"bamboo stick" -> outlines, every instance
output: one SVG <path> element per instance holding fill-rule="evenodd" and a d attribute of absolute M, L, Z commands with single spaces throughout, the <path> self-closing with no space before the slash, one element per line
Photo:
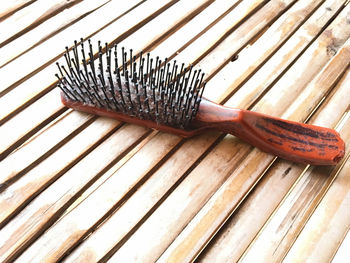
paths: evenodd
<path fill-rule="evenodd" d="M 326 260 L 331 260 L 334 252 L 341 242 L 350 224 L 350 211 L 347 206 L 350 200 L 350 177 L 348 176 L 350 173 L 350 160 L 348 157 L 348 160 L 338 174 L 324 197 L 313 213 L 288 253 L 284 260 L 286 262 L 293 262 L 307 260 L 319 261 Z"/>
<path fill-rule="evenodd" d="M 174 32 L 166 39 L 160 43 L 149 48 L 153 55 L 158 55 L 162 58 L 162 54 L 167 54 L 168 58 L 172 58 L 178 54 L 190 44 L 207 31 L 211 29 L 214 25 L 218 23 L 242 1 L 240 0 L 227 1 L 223 0 L 217 0 L 212 3 L 196 16 L 182 25 L 181 29 Z M 178 45 L 180 41 L 181 45 Z"/>
<path fill-rule="evenodd" d="M 344 261 L 344 259 L 345 259 L 349 258 L 350 254 L 350 252 L 348 248 L 350 244 L 350 230 L 349 232 L 350 226 L 348 230 L 348 231 L 341 244 L 336 252 L 336 253 L 333 258 L 331 262 L 334 263 L 340 263 Z"/>
<path fill-rule="evenodd" d="M 45 227 L 56 219 L 62 212 L 62 208 L 67 207 L 72 200 L 76 199 L 80 192 L 99 177 L 108 166 L 120 157 L 128 148 L 132 147 L 140 141 L 148 132 L 144 127 L 134 127 L 131 125 L 127 125 L 115 132 L 118 122 L 100 118 L 63 147 L 66 148 L 57 152 L 26 175 L 1 194 L 1 201 L 10 209 L 2 212 L 2 219 L 19 205 L 14 198 L 8 199 L 5 197 L 9 195 L 15 195 L 23 202 L 27 202 L 40 192 L 40 187 L 47 186 L 51 184 L 53 180 L 57 180 L 47 190 L 41 193 L 30 205 L 25 208 L 5 226 L 1 230 L 1 242 L 0 255 L 3 262 L 10 261 L 21 253 L 23 249 L 30 245 L 33 240 L 40 235 Z M 18 229 L 26 229 L 25 233 L 22 231 L 18 232 Z M 22 189 L 27 189 L 24 193 Z M 29 258 L 24 261 L 29 262 Z M 98 147 L 91 152 L 96 146 Z M 35 261 L 38 259 L 31 259 Z"/>
<path fill-rule="evenodd" d="M 104 259 L 108 255 L 112 254 L 115 246 L 120 244 L 130 231 L 134 228 L 142 221 L 143 217 L 152 211 L 157 204 L 171 189 L 178 181 L 183 179 L 183 176 L 193 165 L 217 139 L 217 133 L 209 133 L 205 135 L 196 137 L 187 141 L 181 146 L 181 150 L 177 151 L 156 171 L 152 175 L 113 215 L 96 230 L 75 250 L 64 260 L 67 262 L 82 262 L 92 254 L 96 261 Z M 101 199 L 101 195 L 105 195 L 103 187 L 87 198 L 97 200 Z M 88 211 L 89 207 L 83 202 L 80 209 Z M 122 228 L 116 228 L 115 225 L 122 225 Z M 118 177 L 118 172 L 114 175 Z"/>
<path fill-rule="evenodd" d="M 0 128 L 1 137 L 3 138 L 0 142 L 0 160 L 4 159 L 7 155 L 26 140 L 49 122 L 58 115 L 64 112 L 67 108 L 62 107 L 61 102 L 57 98 L 61 95 L 57 89 L 52 91 L 38 103 L 33 104 L 24 111 L 16 115 L 16 118 L 14 118 L 2 125 Z M 40 110 L 44 108 L 46 110 Z"/>
<path fill-rule="evenodd" d="M 151 140 L 126 163 L 118 170 L 118 176 L 111 176 L 108 184 L 102 184 L 109 202 L 103 198 L 98 200 L 94 199 L 86 201 L 94 207 L 94 211 L 89 210 L 90 216 L 84 216 L 84 220 L 82 220 L 82 214 L 79 213 L 79 206 L 68 214 L 69 218 L 76 218 L 80 222 L 77 226 L 65 224 L 65 217 L 55 224 L 55 228 L 51 228 L 27 249 L 17 260 L 28 262 L 41 260 L 48 261 L 59 260 L 72 245 L 83 237 L 86 230 L 90 228 L 91 224 L 95 224 L 104 217 L 105 213 L 116 204 L 114 198 L 121 197 L 140 180 L 140 174 L 147 174 L 169 151 L 173 147 L 177 144 L 179 140 L 177 136 L 160 133 Z M 62 201 L 57 199 L 57 194 L 55 194 L 55 204 L 64 204 L 67 200 L 68 196 L 72 197 L 78 187 L 84 187 L 87 181 L 75 183 L 73 187 L 72 183 L 61 184 L 65 181 L 70 180 L 71 175 L 67 174 L 59 179 L 59 183 L 54 185 L 54 189 L 50 189 L 46 191 L 46 195 L 53 195 L 53 190 L 59 188 L 61 192 L 68 190 L 71 194 L 65 193 Z M 95 158 L 100 155 L 100 158 L 116 158 L 113 154 L 105 154 L 106 149 L 101 148 L 105 153 L 94 151 L 84 162 L 81 161 L 77 167 L 85 166 L 87 161 L 91 163 L 89 169 L 92 165 L 96 171 L 96 160 L 92 161 Z M 122 140 L 129 140 L 130 133 L 135 131 L 135 127 L 129 127 L 129 131 L 125 131 L 125 136 Z M 45 195 L 41 194 L 39 198 L 40 199 L 39 206 L 43 205 Z M 42 242 L 46 243 L 47 250 L 38 249 L 37 251 L 36 247 L 42 247 Z M 104 143 L 105 147 L 111 148 L 110 142 L 116 136 L 112 136 L 108 143 Z M 114 145 L 115 150 L 120 150 L 120 141 Z M 152 148 L 154 154 L 151 159 L 147 154 Z M 102 159 L 99 165 L 104 167 L 108 163 Z M 55 231 L 56 243 L 50 236 Z M 89 174 L 97 175 L 92 170 Z M 55 212 L 56 209 L 52 209 L 50 213 Z M 61 239 L 63 242 L 56 242 Z M 42 225 L 43 220 L 39 221 Z M 110 196 L 111 191 L 114 193 Z M 139 126 L 138 129 L 143 129 Z M 84 177 L 88 176 L 85 173 Z M 155 140 L 156 137 L 160 139 Z"/>
<path fill-rule="evenodd" d="M 36 1 L 36 0 L 11 0 L 4 2 L 3 2 L 0 8 L 0 21 L 6 18 L 10 15 L 14 13 L 24 7 Z"/>
<path fill-rule="evenodd" d="M 20 10 L 4 21 L 0 25 L 0 30 L 2 33 L 0 37 L 0 48 L 12 40 L 38 25 L 48 19 L 52 16 L 65 9 L 77 4 L 81 0 L 66 1 L 62 0 L 48 1 L 41 0 L 37 0 L 32 4 Z"/>
<path fill-rule="evenodd" d="M 92 117 L 91 115 L 78 113 L 79 112 L 68 111 L 63 114 L 53 122 L 49 124 L 32 139 L 25 144 L 10 155 L 0 163 L 0 169 L 2 172 L 0 176 L 0 185 L 13 180 L 20 174 L 34 166 L 38 161 L 46 156 L 72 137 L 81 129 L 87 125 L 91 121 Z"/>
<path fill-rule="evenodd" d="M 90 0 L 84 1 L 80 1 L 73 6 L 69 8 L 62 11 L 39 24 L 39 25 L 13 40 L 12 39 L 11 43 L 1 47 L 0 52 L 0 68 L 14 59 L 24 53 L 53 35 L 57 32 L 72 24 L 78 20 L 82 17 L 85 16 L 99 8 L 111 0 L 96 1 Z"/>
<path fill-rule="evenodd" d="M 169 53 L 168 47 L 170 44 L 171 57 L 177 54 L 177 60 L 183 63 L 187 64 L 196 63 L 202 57 L 208 53 L 213 47 L 222 41 L 222 39 L 230 33 L 232 29 L 236 27 L 241 23 L 246 20 L 246 16 L 250 14 L 260 6 L 267 2 L 263 0 L 256 0 L 252 1 L 234 1 L 234 8 L 226 14 L 216 23 L 195 38 L 191 41 L 187 41 L 180 49 L 172 48 L 171 39 L 167 43 L 163 43 L 156 49 L 161 50 L 167 50 Z M 258 31 L 252 29 L 254 28 L 249 28 L 244 30 L 249 31 L 250 29 L 254 35 Z M 273 8 L 273 5 L 269 5 L 269 7 Z M 240 43 L 243 41 L 237 41 Z M 185 50 L 184 47 L 188 47 Z M 274 16 L 272 15 L 266 17 Z M 191 52 L 187 51 L 190 50 Z"/>
<path fill-rule="evenodd" d="M 51 65 L 22 83 L 14 89 L 9 92 L 0 98 L 0 124 L 4 123 L 10 119 L 18 113 L 33 103 L 52 89 L 55 82 L 53 77 L 57 72 L 57 67 L 56 69 Z M 40 83 L 40 85 L 37 84 Z"/>
<path fill-rule="evenodd" d="M 294 6 L 285 14 L 275 22 L 271 26 L 264 34 L 251 45 L 240 52 L 237 60 L 228 64 L 217 74 L 213 78 L 208 84 L 204 95 L 216 98 L 220 101 L 224 99 L 235 91 L 235 95 L 232 99 L 232 105 L 240 103 L 243 99 L 250 100 L 244 105 L 248 105 L 263 92 L 261 90 L 266 89 L 279 75 L 283 70 L 287 69 L 294 59 L 296 59 L 311 42 L 313 42 L 326 25 L 344 4 L 344 0 L 334 0 L 332 1 L 327 1 L 321 6 L 302 25 L 303 17 L 299 14 L 307 14 L 306 10 L 312 11 L 312 8 L 318 3 L 315 1 L 309 2 L 306 9 L 302 9 L 306 2 L 299 2 Z M 231 88 L 219 98 L 215 91 L 220 87 L 220 80 L 224 78 L 229 83 Z"/>
<path fill-rule="evenodd" d="M 305 172 L 293 187 L 292 191 L 288 195 L 283 201 L 246 252 L 241 260 L 244 262 L 250 262 L 254 259 L 282 260 L 291 247 L 303 228 L 305 224 L 339 171 L 343 165 L 341 163 L 335 167 L 313 167 Z M 350 144 L 350 122 L 349 120 L 341 131 L 342 136 L 346 142 L 347 148 Z M 339 225 L 339 228 L 344 228 L 344 226 Z"/>

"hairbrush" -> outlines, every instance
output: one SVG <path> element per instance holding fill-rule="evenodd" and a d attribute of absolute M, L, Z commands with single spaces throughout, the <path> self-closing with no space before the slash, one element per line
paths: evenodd
<path fill-rule="evenodd" d="M 344 155 L 344 143 L 336 131 L 328 128 L 285 120 L 251 111 L 226 107 L 215 103 L 202 97 L 203 91 L 205 86 L 204 75 L 200 70 L 195 70 L 191 64 L 186 68 L 184 64 L 178 65 L 175 60 L 171 63 L 166 60 L 162 61 L 159 57 L 151 58 L 148 52 L 145 56 L 142 52 L 135 56 L 132 50 L 118 49 L 116 45 L 110 47 L 107 43 L 103 47 L 98 41 L 98 51 L 95 57 L 90 39 L 86 44 L 81 40 L 79 44 L 76 40 L 71 51 L 67 47 L 64 55 L 66 66 L 57 63 L 60 74 L 56 74 L 63 104 L 76 110 L 113 118 L 125 122 L 133 123 L 166 132 L 174 133 L 183 137 L 190 137 L 201 133 L 209 129 L 213 129 L 236 136 L 264 151 L 292 161 L 317 165 L 333 165 L 340 161 Z"/>

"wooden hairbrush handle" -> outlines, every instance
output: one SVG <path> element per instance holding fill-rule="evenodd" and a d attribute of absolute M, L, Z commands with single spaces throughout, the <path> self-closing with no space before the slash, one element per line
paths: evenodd
<path fill-rule="evenodd" d="M 318 165 L 334 165 L 343 158 L 345 150 L 345 146 L 343 141 L 335 130 L 318 126 L 284 120 L 255 112 L 245 110 L 228 108 L 209 101 L 204 98 L 201 103 L 195 119 L 192 124 L 197 128 L 204 127 L 219 130 L 236 136 L 246 141 L 256 147 L 262 150 L 292 161 L 303 163 Z"/>
<path fill-rule="evenodd" d="M 285 120 L 250 111 L 230 108 L 219 105 L 204 98 L 202 100 L 195 118 L 192 122 L 190 128 L 185 130 L 180 128 L 175 128 L 149 120 L 145 120 L 126 115 L 118 112 L 108 110 L 82 103 L 69 100 L 62 94 L 62 100 L 63 104 L 77 110 L 108 117 L 127 122 L 152 128 L 166 132 L 174 133 L 183 137 L 191 137 L 201 133 L 206 130 L 211 129 L 217 130 L 234 135 L 246 141 L 250 144 L 264 151 L 276 155 L 285 159 L 301 163 L 317 165 L 334 165 L 340 161 L 344 156 L 345 148 L 344 142 L 336 131 L 332 129 Z"/>

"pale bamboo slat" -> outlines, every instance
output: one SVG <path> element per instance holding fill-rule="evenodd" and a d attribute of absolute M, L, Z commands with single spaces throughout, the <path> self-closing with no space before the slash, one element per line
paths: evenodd
<path fill-rule="evenodd" d="M 1 23 L 0 24 L 0 32 L 2 32 L 0 39 L 0 48 L 15 38 L 30 30 L 51 17 L 65 9 L 70 7 L 76 4 L 79 0 L 68 1 L 64 0 L 55 0 L 49 1 L 41 0 L 37 0 L 32 4 L 22 9 Z"/>
<path fill-rule="evenodd" d="M 346 259 L 350 257 L 350 250 L 348 249 L 350 244 L 350 226 L 347 233 L 333 258 L 331 262 L 334 263 L 340 263 L 344 261 L 344 259 Z"/>
<path fill-rule="evenodd" d="M 36 167 L 37 173 L 34 169 L 30 172 L 32 176 L 26 175 L 23 180 L 19 180 L 4 192 L 1 193 L 3 202 L 7 202 L 8 207 L 16 207 L 15 199 L 10 199 L 6 198 L 6 193 L 11 196 L 12 193 L 23 199 L 21 193 L 26 195 L 30 198 L 31 194 L 20 190 L 21 187 L 31 189 L 28 184 L 38 183 L 38 187 L 41 184 L 49 184 L 51 180 L 58 179 L 47 190 L 43 192 L 27 206 L 1 230 L 1 260 L 10 260 L 17 253 L 25 248 L 52 223 L 62 212 L 62 208 L 66 207 L 76 199 L 83 190 L 96 180 L 115 162 L 122 157 L 129 148 L 135 146 L 143 137 L 149 133 L 145 128 L 128 125 L 124 126 L 115 133 L 117 122 L 101 118 L 65 145 L 66 150 L 61 150 L 57 152 L 59 158 L 55 158 L 55 154 L 49 159 Z M 90 145 L 81 145 L 90 142 Z M 56 242 L 56 245 L 63 245 Z M 32 191 L 36 191 L 33 187 Z"/>
<path fill-rule="evenodd" d="M 348 157 L 348 160 L 338 174 L 320 203 L 315 210 L 285 258 L 285 262 L 292 262 L 308 260 L 318 262 L 331 260 L 334 252 L 340 244 L 350 225 L 350 211 L 349 207 L 350 197 L 349 190 L 350 192 L 350 160 Z M 317 176 L 323 176 L 320 172 Z M 330 227 L 332 226 L 337 226 L 334 228 Z"/>
<path fill-rule="evenodd" d="M 291 29 L 289 23 L 285 21 L 283 16 L 277 21 L 256 41 L 252 47 L 242 51 L 239 55 L 239 60 L 243 60 L 247 62 L 242 65 L 238 63 L 230 63 L 217 75 L 217 79 L 224 78 L 231 82 L 234 89 L 242 87 L 231 100 L 233 105 L 245 99 L 247 101 L 245 105 L 248 105 L 259 97 L 265 89 L 272 85 L 274 81 L 286 71 L 291 65 L 305 50 L 316 38 L 322 31 L 329 21 L 331 21 L 338 11 L 343 8 L 344 0 L 335 0 L 333 1 L 327 1 L 303 24 L 288 40 L 287 38 L 290 34 L 289 29 Z M 275 43 L 270 49 L 275 50 L 280 43 L 284 45 L 272 55 L 269 51 L 266 55 L 263 51 L 270 42 Z M 276 34 L 283 34 L 286 36 L 281 35 L 281 40 L 276 39 Z M 296 11 L 295 15 L 297 19 L 301 19 Z M 259 71 L 251 76 L 258 67 Z M 254 61 L 260 56 L 262 56 L 260 60 Z M 237 75 L 230 73 L 234 71 Z M 284 44 L 282 40 L 287 40 Z M 274 42 L 278 40 L 281 42 Z"/>
<path fill-rule="evenodd" d="M 48 94 L 49 95 L 43 97 L 41 100 L 36 102 L 29 106 L 26 110 L 21 112 L 9 121 L 4 124 L 0 127 L 0 135 L 2 139 L 0 142 L 0 160 L 4 159 L 7 155 L 31 136 L 49 122 L 53 120 L 56 116 L 63 113 L 67 108 L 63 107 L 61 102 L 57 99 L 60 95 L 59 89 L 55 89 Z"/>
<path fill-rule="evenodd" d="M 241 3 L 230 13 L 236 17 L 234 24 L 219 35 L 212 35 L 217 31 L 215 27 L 210 31 L 203 35 L 186 49 L 180 53 L 178 59 L 182 61 L 194 61 L 198 62 L 198 67 L 202 68 L 207 77 L 211 75 L 224 65 L 229 62 L 231 57 L 243 47 L 265 27 L 269 25 L 278 15 L 288 8 L 288 6 L 294 1 L 290 0 L 285 0 L 281 1 L 270 1 L 255 12 L 257 13 L 250 17 L 248 15 L 252 13 L 264 2 L 262 1 L 257 1 L 252 5 L 242 5 L 246 2 Z M 233 29 L 242 23 L 243 21 L 244 23 L 232 32 Z M 242 13 L 246 16 L 241 18 L 240 13 Z M 228 15 L 227 18 L 231 20 L 233 19 Z M 209 41 L 212 45 L 207 45 Z M 218 22 L 217 26 L 221 26 Z M 212 50 L 214 46 L 216 50 Z M 195 52 L 191 52 L 191 50 L 195 50 Z M 206 67 L 210 64 L 210 68 Z M 225 50 L 223 53 L 220 51 Z M 224 22 L 226 22 L 224 17 Z M 244 18 L 249 17 L 248 19 Z"/>
<path fill-rule="evenodd" d="M 111 0 L 96 1 L 92 0 L 83 0 L 85 1 L 80 1 L 70 8 L 66 9 L 51 17 L 47 20 L 40 23 L 37 27 L 32 29 L 19 37 L 10 42 L 11 44 L 1 47 L 0 52 L 0 68 L 2 67 L 10 61 L 24 53 L 59 31 L 72 24 L 80 19 L 85 16 L 99 8 Z"/>
<path fill-rule="evenodd" d="M 0 21 L 6 18 L 17 11 L 32 3 L 36 1 L 37 0 L 9 0 L 7 1 L 2 3 L 2 4 L 0 7 Z"/>
<path fill-rule="evenodd" d="M 92 118 L 91 115 L 78 113 L 73 111 L 69 111 L 60 116 L 32 138 L 5 159 L 0 164 L 0 169 L 2 172 L 0 176 L 0 180 L 1 184 L 12 180 L 22 174 L 37 163 L 39 159 L 44 158 L 43 156 L 47 156 L 49 152 L 58 147 L 76 135 L 77 131 L 90 122 Z"/>

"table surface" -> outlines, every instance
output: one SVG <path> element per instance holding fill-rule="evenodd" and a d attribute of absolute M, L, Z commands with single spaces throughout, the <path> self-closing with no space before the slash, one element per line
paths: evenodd
<path fill-rule="evenodd" d="M 127 1 L 107 0 L 3 0 L 0 7 L 0 256 L 0 262 L 106 262 L 189 262 L 195 260 L 199 262 L 350 262 L 350 167 L 349 150 L 339 165 L 319 167 L 292 163 L 262 152 L 233 136 L 212 131 L 189 139 L 68 109 L 62 105 L 56 79 L 56 61 L 61 61 L 65 46 L 72 47 L 75 39 L 107 42 L 134 49 L 135 55 L 142 50 L 153 55 L 194 65 L 204 71 L 207 84 L 204 97 L 227 106 L 247 109 L 297 121 L 311 123 L 336 129 L 350 148 L 350 5 L 345 0 L 307 1 L 283 0 L 181 0 L 131 0 Z"/>

